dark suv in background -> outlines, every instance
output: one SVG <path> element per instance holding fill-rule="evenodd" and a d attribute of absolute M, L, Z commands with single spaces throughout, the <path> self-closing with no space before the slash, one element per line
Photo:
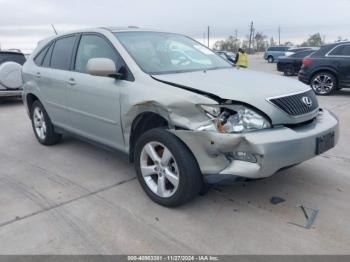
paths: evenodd
<path fill-rule="evenodd" d="M 344 88 L 350 88 L 350 42 L 343 42 L 323 46 L 320 50 L 303 59 L 303 64 L 298 76 L 299 80 L 306 84 L 310 85 L 316 94 L 321 95 L 328 95 L 337 90 Z"/>
<path fill-rule="evenodd" d="M 284 56 L 279 58 L 277 64 L 277 71 L 282 72 L 287 76 L 293 76 L 298 73 L 302 65 L 303 61 L 303 59 L 307 56 L 311 55 L 316 50 L 308 49 L 310 50 L 300 51 L 295 53 L 288 56 Z"/>

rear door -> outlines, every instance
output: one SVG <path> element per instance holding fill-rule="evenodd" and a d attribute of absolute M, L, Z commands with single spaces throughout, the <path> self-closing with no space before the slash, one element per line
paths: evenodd
<path fill-rule="evenodd" d="M 350 44 L 342 44 L 331 50 L 327 55 L 327 57 L 331 59 L 331 63 L 332 63 L 339 73 L 338 78 L 339 76 L 339 83 L 341 87 L 350 87 Z"/>
<path fill-rule="evenodd" d="M 93 76 L 87 73 L 86 68 L 87 62 L 92 58 L 108 58 L 115 62 L 118 72 L 123 64 L 123 60 L 107 38 L 100 34 L 90 33 L 81 34 L 81 38 L 77 48 L 75 61 L 73 71 L 69 74 L 70 84 L 67 91 L 68 99 L 68 105 L 70 120 L 70 125 L 74 132 L 90 139 L 118 149 L 124 149 L 124 143 L 120 118 L 120 107 L 119 98 L 121 89 L 127 90 L 127 80 L 120 80 L 110 77 Z"/>
<path fill-rule="evenodd" d="M 69 78 L 68 73 L 71 68 L 71 64 L 74 47 L 78 35 L 69 35 L 57 39 L 48 47 L 46 52 L 36 73 L 41 93 L 44 99 L 45 107 L 48 112 L 53 123 L 59 126 L 67 127 L 68 123 L 67 102 L 67 87 Z"/>

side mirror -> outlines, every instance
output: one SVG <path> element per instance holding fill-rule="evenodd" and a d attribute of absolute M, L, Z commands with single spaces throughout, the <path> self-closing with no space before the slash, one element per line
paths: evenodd
<path fill-rule="evenodd" d="M 117 73 L 115 64 L 111 59 L 105 58 L 91 58 L 93 59 L 89 59 L 89 60 L 86 67 L 87 71 L 90 75 L 108 77 L 121 78 L 122 74 Z"/>

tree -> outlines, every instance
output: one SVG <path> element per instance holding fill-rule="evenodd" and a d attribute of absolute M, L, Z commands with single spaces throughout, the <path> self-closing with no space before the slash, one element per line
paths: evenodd
<path fill-rule="evenodd" d="M 227 39 L 223 40 L 216 41 L 214 45 L 214 49 L 219 50 L 224 50 L 228 51 L 237 52 L 240 45 L 241 44 L 239 39 L 235 37 L 231 36 L 230 35 Z"/>
<path fill-rule="evenodd" d="M 283 44 L 286 46 L 294 46 L 294 44 L 290 41 L 288 41 Z"/>
<path fill-rule="evenodd" d="M 319 47 L 323 45 L 324 45 L 324 41 L 321 36 L 320 33 L 317 33 L 312 35 L 307 39 L 308 40 L 304 42 L 300 45 L 304 47 L 306 46 L 310 46 Z"/>
<path fill-rule="evenodd" d="M 343 38 L 340 36 L 338 36 L 337 40 L 334 42 L 339 42 L 348 41 L 348 39 L 344 38 Z"/>
<path fill-rule="evenodd" d="M 254 45 L 257 52 L 264 52 L 266 49 L 267 48 L 267 44 L 265 40 L 267 39 L 267 36 L 265 35 L 261 32 L 257 32 L 254 37 L 255 45 Z"/>
<path fill-rule="evenodd" d="M 276 46 L 277 44 L 273 37 L 271 37 L 270 40 L 270 46 Z"/>

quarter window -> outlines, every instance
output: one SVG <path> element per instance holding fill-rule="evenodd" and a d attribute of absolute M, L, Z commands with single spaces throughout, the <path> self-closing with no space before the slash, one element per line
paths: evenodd
<path fill-rule="evenodd" d="M 34 59 L 35 64 L 39 66 L 41 66 L 43 59 L 49 47 L 49 45 L 48 45 L 43 49 L 39 52 L 39 53 Z"/>
<path fill-rule="evenodd" d="M 95 58 L 108 58 L 112 60 L 116 65 L 120 65 L 119 57 L 110 45 L 103 38 L 96 35 L 82 35 L 77 53 L 75 65 L 75 71 L 85 73 L 87 64 L 90 59 Z M 119 68 L 116 69 L 119 71 Z"/>
<path fill-rule="evenodd" d="M 64 70 L 69 70 L 75 41 L 75 36 L 70 36 L 68 37 L 57 39 L 54 45 L 51 60 L 51 68 L 59 69 Z"/>
<path fill-rule="evenodd" d="M 46 54 L 43 60 L 42 65 L 44 67 L 48 67 L 50 66 L 50 62 L 53 49 L 53 46 L 55 45 L 52 44 Z"/>

